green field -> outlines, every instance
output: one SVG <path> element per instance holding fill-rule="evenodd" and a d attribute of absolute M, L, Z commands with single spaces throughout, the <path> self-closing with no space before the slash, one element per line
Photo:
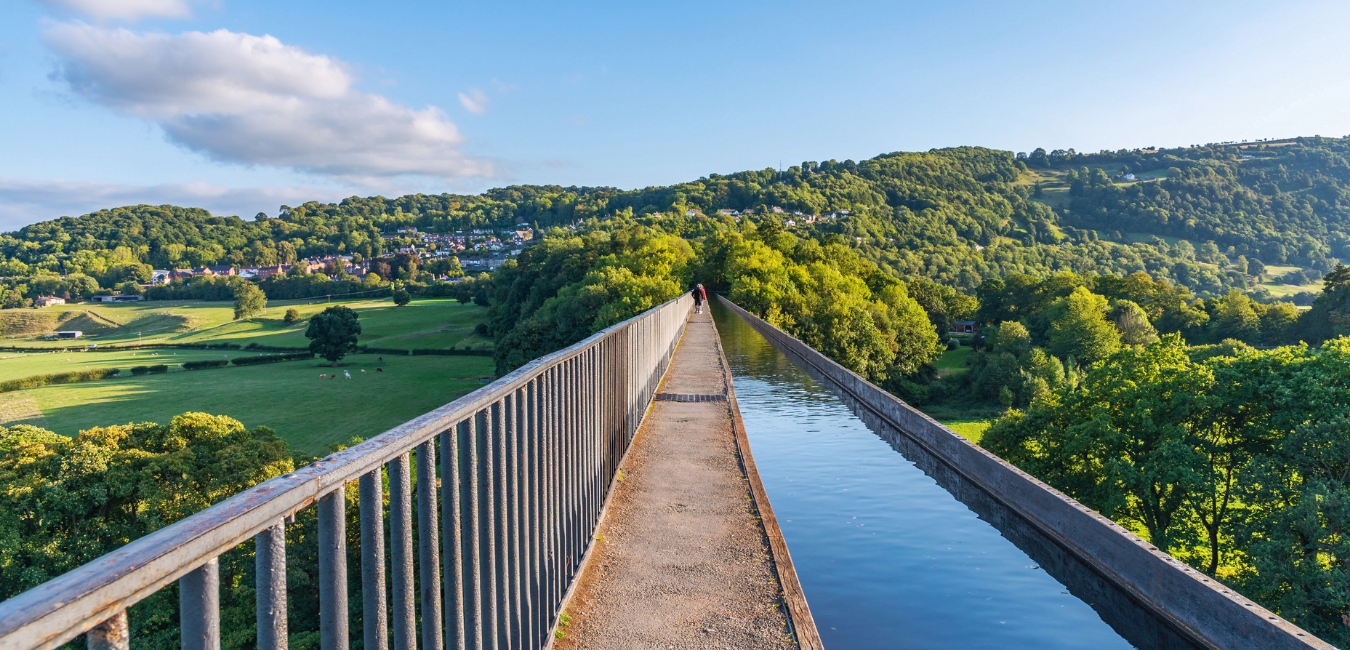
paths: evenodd
<path fill-rule="evenodd" d="M 53 386 L 0 394 L 0 421 L 7 425 L 27 422 L 68 436 L 90 427 L 146 421 L 166 423 L 176 415 L 192 410 L 234 417 L 250 427 L 264 425 L 272 428 L 295 449 L 319 456 L 332 443 L 350 440 L 354 436 L 369 437 L 447 403 L 484 385 L 494 372 L 491 358 L 459 356 L 385 356 L 382 364 L 376 355 L 355 355 L 345 359 L 338 369 L 329 368 L 321 359 L 119 378 Z M 320 374 L 338 374 L 336 379 L 320 378 Z M 343 370 L 352 373 L 352 379 L 344 378 Z"/>
<path fill-rule="evenodd" d="M 937 369 L 940 376 L 944 376 L 968 371 L 969 369 L 966 362 L 973 353 L 973 348 L 967 346 L 963 346 L 955 350 L 950 350 L 943 353 L 933 365 Z"/>
<path fill-rule="evenodd" d="M 245 320 L 233 321 L 233 303 L 164 301 L 101 305 L 67 305 L 41 309 L 14 309 L 0 311 L 0 331 L 5 332 L 4 345 L 40 348 L 82 347 L 89 344 L 164 343 L 255 343 L 274 346 L 304 347 L 309 343 L 304 337 L 307 320 L 287 326 L 282 320 L 286 309 L 294 307 L 304 320 L 335 303 L 350 307 L 360 314 L 363 330 L 360 342 L 364 345 L 405 349 L 418 348 L 457 348 L 491 349 L 491 341 L 473 334 L 474 327 L 482 320 L 487 308 L 475 305 L 462 305 L 452 299 L 426 299 L 398 308 L 387 300 L 369 300 L 328 303 L 313 301 L 281 301 L 270 303 L 264 314 Z M 77 340 L 44 341 L 37 337 L 60 329 L 79 329 L 86 335 Z"/>
<path fill-rule="evenodd" d="M 953 420 L 951 421 L 944 421 L 941 423 L 958 434 L 976 444 L 979 444 L 985 432 L 992 424 L 992 420 Z"/>
<path fill-rule="evenodd" d="M 32 376 L 91 369 L 118 368 L 126 375 L 132 366 L 169 365 L 172 371 L 178 371 L 177 365 L 190 361 L 213 359 L 229 359 L 242 356 L 259 356 L 260 352 L 230 350 L 190 350 L 155 349 L 114 352 L 57 351 L 53 352 L 0 352 L 0 381 Z"/>
<path fill-rule="evenodd" d="M 298 451 L 320 455 L 332 444 L 375 435 L 485 385 L 495 372 L 492 358 L 480 356 L 422 356 L 359 354 L 347 356 L 336 370 L 320 359 L 187 371 L 175 367 L 184 362 L 266 354 L 247 350 L 151 349 L 115 351 L 82 351 L 84 345 L 135 342 L 139 330 L 144 343 L 237 343 L 305 348 L 307 320 L 288 326 L 280 320 L 287 305 L 273 306 L 260 317 L 232 323 L 232 305 L 225 303 L 151 303 L 91 307 L 67 306 L 65 310 L 3 310 L 10 326 L 36 321 L 106 323 L 102 329 L 76 341 L 38 342 L 30 335 L 9 337 L 5 344 L 34 346 L 34 352 L 0 352 L 0 380 L 97 368 L 118 368 L 124 372 L 118 377 L 0 394 L 0 425 L 29 423 L 69 436 L 92 427 L 148 421 L 166 423 L 174 416 L 191 410 L 231 416 L 250 427 L 262 425 L 273 428 Z M 398 349 L 467 347 L 490 350 L 491 342 L 472 332 L 487 310 L 449 300 L 423 300 L 399 308 L 384 300 L 342 303 L 358 311 L 363 329 L 361 344 Z M 128 376 L 131 366 L 169 364 L 167 374 Z M 330 305 L 317 303 L 293 305 L 307 318 Z M 149 325 L 156 322 L 171 330 L 151 333 Z M 38 351 L 39 347 L 78 346 L 68 350 Z"/>

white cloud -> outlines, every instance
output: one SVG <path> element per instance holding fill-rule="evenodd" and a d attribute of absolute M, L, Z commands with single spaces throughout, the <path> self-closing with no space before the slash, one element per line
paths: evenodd
<path fill-rule="evenodd" d="M 55 9 L 75 13 L 101 22 L 110 20 L 135 21 L 145 18 L 188 18 L 193 15 L 186 0 L 39 0 L 42 4 Z"/>
<path fill-rule="evenodd" d="M 476 88 L 471 88 L 468 94 L 462 93 L 458 93 L 458 97 L 461 104 L 464 108 L 472 113 L 481 115 L 487 113 L 487 106 L 489 99 L 485 93 L 481 90 Z"/>
<path fill-rule="evenodd" d="M 83 181 L 0 179 L 0 231 L 13 231 L 25 225 L 64 216 L 79 216 L 96 210 L 121 206 L 143 204 L 156 205 L 171 204 L 187 207 L 202 207 L 217 215 L 236 215 L 249 220 L 260 211 L 276 217 L 279 205 L 297 205 L 311 200 L 336 201 L 351 194 L 344 191 L 297 186 L 231 188 L 200 182 L 165 184 L 150 186 L 135 186 Z"/>
<path fill-rule="evenodd" d="M 73 23 L 57 23 L 44 32 L 48 46 L 62 59 L 56 77 L 68 83 L 73 92 L 94 102 L 157 123 L 174 142 L 219 161 L 287 167 L 369 185 L 385 184 L 391 177 L 424 176 L 443 178 L 492 176 L 492 162 L 459 151 L 466 140 L 438 107 L 414 109 L 354 88 L 355 78 L 345 62 L 287 45 L 270 36 L 255 36 L 223 30 L 179 34 L 145 33 Z"/>

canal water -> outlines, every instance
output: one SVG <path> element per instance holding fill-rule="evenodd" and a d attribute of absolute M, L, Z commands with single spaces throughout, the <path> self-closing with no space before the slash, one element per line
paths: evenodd
<path fill-rule="evenodd" d="M 810 376 L 732 312 L 714 300 L 713 313 L 732 372 L 737 399 L 755 459 L 825 646 L 831 649 L 1061 649 L 1188 648 L 1192 646 L 1101 577 L 987 495 L 938 466 L 939 462 L 877 421 L 866 422 L 831 387 L 828 379 Z"/>

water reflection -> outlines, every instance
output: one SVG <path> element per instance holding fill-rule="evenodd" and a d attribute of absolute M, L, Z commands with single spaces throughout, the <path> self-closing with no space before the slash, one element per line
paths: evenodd
<path fill-rule="evenodd" d="M 827 379 L 806 373 L 739 318 L 714 301 L 713 312 L 735 380 L 737 396 L 755 458 L 824 641 L 829 648 L 1094 648 L 1194 648 L 1191 643 L 1022 519 L 861 406 Z"/>

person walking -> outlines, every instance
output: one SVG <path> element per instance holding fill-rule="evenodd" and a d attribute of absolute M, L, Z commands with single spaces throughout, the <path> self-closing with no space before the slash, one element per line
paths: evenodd
<path fill-rule="evenodd" d="M 700 315 L 703 303 L 706 301 L 706 293 L 702 284 L 697 284 L 695 288 L 693 289 L 692 294 L 694 301 L 695 313 Z"/>

